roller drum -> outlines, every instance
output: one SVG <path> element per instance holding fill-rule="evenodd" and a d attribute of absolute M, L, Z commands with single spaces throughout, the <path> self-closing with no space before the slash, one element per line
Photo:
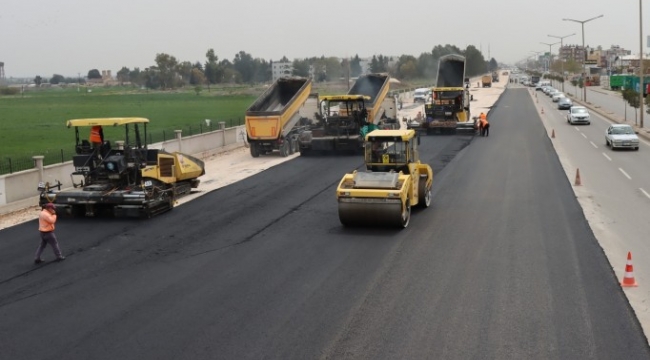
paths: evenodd
<path fill-rule="evenodd" d="M 342 224 L 346 226 L 387 226 L 404 228 L 407 227 L 410 220 L 411 208 L 408 201 L 404 210 L 400 201 L 389 202 L 380 200 L 376 201 L 355 201 L 351 199 L 344 200 L 339 200 L 339 218 Z"/>

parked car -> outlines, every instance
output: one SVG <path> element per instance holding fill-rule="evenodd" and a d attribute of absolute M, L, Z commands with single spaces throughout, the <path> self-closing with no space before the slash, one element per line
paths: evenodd
<path fill-rule="evenodd" d="M 414 91 L 413 101 L 414 103 L 419 102 L 425 103 L 430 102 L 432 93 L 431 89 L 427 88 L 419 88 Z"/>
<path fill-rule="evenodd" d="M 626 124 L 614 124 L 609 126 L 607 130 L 605 135 L 606 141 L 606 146 L 610 146 L 612 150 L 619 148 L 627 148 L 637 150 L 639 149 L 639 139 L 637 134 L 631 126 Z"/>
<path fill-rule="evenodd" d="M 565 98 L 560 98 L 558 102 L 558 108 L 559 110 L 563 110 L 570 109 L 573 105 L 573 104 L 570 98 L 564 97 Z"/>
<path fill-rule="evenodd" d="M 557 93 L 560 93 L 560 91 L 556 89 L 554 89 L 550 91 L 546 94 L 551 98 Z"/>
<path fill-rule="evenodd" d="M 564 98 L 566 97 L 563 93 L 559 92 L 556 92 L 552 97 L 552 101 L 554 102 L 558 102 L 560 98 Z"/>
<path fill-rule="evenodd" d="M 590 125 L 590 115 L 587 108 L 580 106 L 572 106 L 569 110 L 567 117 L 567 122 L 572 125 L 577 124 L 585 124 Z"/>
<path fill-rule="evenodd" d="M 550 92 L 555 90 L 552 86 L 548 86 L 543 89 L 544 94 L 548 95 Z"/>

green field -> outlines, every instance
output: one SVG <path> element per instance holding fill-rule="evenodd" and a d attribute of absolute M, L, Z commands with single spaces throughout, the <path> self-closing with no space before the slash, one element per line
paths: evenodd
<path fill-rule="evenodd" d="M 182 129 L 184 136 L 207 131 L 205 119 L 212 119 L 212 129 L 217 129 L 219 121 L 225 121 L 227 126 L 243 124 L 244 113 L 262 89 L 243 88 L 213 89 L 209 93 L 206 88 L 198 95 L 192 90 L 165 92 L 152 92 L 130 88 L 114 88 L 94 87 L 91 93 L 75 87 L 66 89 L 57 88 L 37 91 L 28 91 L 22 96 L 0 96 L 0 174 L 8 172 L 9 160 L 13 171 L 32 167 L 31 155 L 46 155 L 46 164 L 70 160 L 74 149 L 74 130 L 65 126 L 66 120 L 78 118 L 105 117 L 144 117 L 150 119 L 147 142 L 157 142 L 173 137 L 173 130 Z M 123 137 L 123 130 L 110 128 L 104 130 L 106 139 L 116 140 Z"/>

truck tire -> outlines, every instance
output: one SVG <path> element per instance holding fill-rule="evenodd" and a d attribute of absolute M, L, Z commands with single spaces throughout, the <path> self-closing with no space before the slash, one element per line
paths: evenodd
<path fill-rule="evenodd" d="M 290 155 L 290 148 L 291 146 L 290 141 L 286 140 L 280 145 L 280 153 L 282 157 L 286 157 Z"/>
<path fill-rule="evenodd" d="M 255 158 L 259 157 L 260 154 L 259 149 L 256 143 L 250 143 L 250 153 L 253 158 Z"/>

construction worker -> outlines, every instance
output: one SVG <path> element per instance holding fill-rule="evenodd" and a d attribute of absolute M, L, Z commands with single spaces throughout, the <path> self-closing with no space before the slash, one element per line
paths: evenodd
<path fill-rule="evenodd" d="M 96 125 L 91 128 L 89 139 L 89 142 L 93 144 L 95 148 L 99 148 L 103 143 L 104 139 L 102 126 Z"/>
<path fill-rule="evenodd" d="M 482 111 L 479 117 L 479 127 L 481 136 L 489 136 L 489 129 L 490 125 L 488 121 L 487 120 L 487 116 Z"/>
<path fill-rule="evenodd" d="M 41 239 L 41 243 L 37 249 L 35 256 L 34 264 L 39 264 L 44 261 L 41 257 L 43 251 L 48 244 L 52 247 L 54 253 L 58 261 L 64 260 L 65 258 L 62 254 L 56 237 L 54 231 L 57 218 L 55 205 L 52 203 L 48 203 L 43 206 L 40 214 L 39 215 L 39 230 Z"/>

